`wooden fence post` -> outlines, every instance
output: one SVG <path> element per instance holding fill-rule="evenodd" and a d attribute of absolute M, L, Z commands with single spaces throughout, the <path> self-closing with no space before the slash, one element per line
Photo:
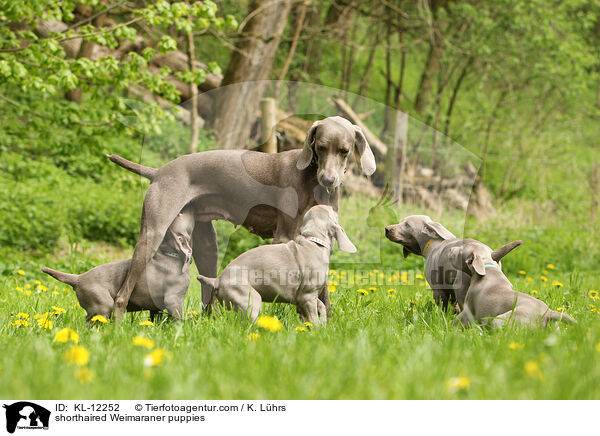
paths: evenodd
<path fill-rule="evenodd" d="M 262 145 L 261 148 L 263 152 L 270 153 L 277 153 L 277 142 L 275 134 L 276 120 L 276 110 L 275 99 L 271 98 L 265 98 L 260 101 L 261 119 L 261 141 Z"/>

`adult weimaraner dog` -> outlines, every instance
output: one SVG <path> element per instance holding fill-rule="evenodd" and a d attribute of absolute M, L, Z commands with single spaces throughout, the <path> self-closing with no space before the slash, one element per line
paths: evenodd
<path fill-rule="evenodd" d="M 322 288 L 326 285 L 329 268 L 329 263 L 335 239 L 340 250 L 353 253 L 357 251 L 338 222 L 338 216 L 331 206 L 317 205 L 308 210 L 304 217 L 300 233 L 295 239 L 286 243 L 259 246 L 242 254 L 227 265 L 218 278 L 209 278 L 199 275 L 197 280 L 214 290 L 214 297 L 228 307 L 232 307 L 251 319 L 256 320 L 261 309 L 263 301 L 268 302 L 274 301 L 295 304 L 301 317 L 317 326 L 325 326 L 327 317 L 325 305 L 318 298 Z"/>
<path fill-rule="evenodd" d="M 422 256 L 426 259 L 425 272 L 426 279 L 433 290 L 436 303 L 442 305 L 445 310 L 449 303 L 457 302 L 462 310 L 471 278 L 469 273 L 463 269 L 462 264 L 456 264 L 453 250 L 464 245 L 473 240 L 466 239 L 460 240 L 440 223 L 434 221 L 426 215 L 413 215 L 405 218 L 399 224 L 387 226 L 385 232 L 388 239 L 403 246 L 403 255 L 405 259 L 410 253 Z M 518 240 L 510 243 L 491 253 L 490 255 L 494 261 L 499 262 L 507 254 L 523 242 Z"/>
<path fill-rule="evenodd" d="M 132 291 L 147 263 L 158 247 L 168 227 L 183 207 L 191 201 L 195 211 L 196 223 L 193 233 L 193 256 L 200 274 L 214 278 L 217 273 L 217 240 L 212 220 L 223 219 L 238 224 L 263 237 L 273 237 L 276 243 L 291 241 L 297 235 L 303 216 L 309 208 L 317 204 L 327 204 L 338 210 L 339 188 L 342 183 L 350 155 L 356 151 L 364 174 L 371 175 L 376 169 L 375 159 L 366 138 L 359 127 L 340 117 L 330 117 L 314 123 L 309 130 L 302 149 L 273 154 L 241 150 L 220 150 L 195 153 L 178 158 L 157 169 L 141 166 L 114 155 L 110 159 L 127 169 L 152 179 L 144 200 L 140 233 L 129 270 L 115 301 L 115 317 L 119 318 L 123 316 Z M 202 291 L 203 305 L 209 305 L 211 297 L 211 291 L 204 285 Z M 324 286 L 322 293 L 323 302 L 329 307 L 328 287 Z"/>
<path fill-rule="evenodd" d="M 570 315 L 552 310 L 543 302 L 527 294 L 513 290 L 512 285 L 502 271 L 500 266 L 492 254 L 492 250 L 484 244 L 478 241 L 471 240 L 461 246 L 452 248 L 451 253 L 454 263 L 460 264 L 464 272 L 472 276 L 465 298 L 463 310 L 455 322 L 462 322 L 463 326 L 471 322 L 489 322 L 492 327 L 500 327 L 513 324 L 528 326 L 539 326 L 546 327 L 549 321 L 562 321 L 568 323 L 577 323 Z"/>
<path fill-rule="evenodd" d="M 166 309 L 170 315 L 177 319 L 183 317 L 183 301 L 190 282 L 190 274 L 189 270 L 192 254 L 191 239 L 194 226 L 194 215 L 191 207 L 186 207 L 173 221 L 158 250 L 146 266 L 145 273 L 136 284 L 127 306 L 128 311 L 150 310 L 152 320 L 157 313 Z M 87 312 L 86 320 L 89 322 L 93 316 L 100 315 L 109 318 L 113 308 L 116 295 L 126 276 L 132 259 L 127 259 L 100 265 L 80 275 L 64 273 L 45 267 L 41 270 L 62 282 L 72 286 L 76 293 L 79 303 Z"/>

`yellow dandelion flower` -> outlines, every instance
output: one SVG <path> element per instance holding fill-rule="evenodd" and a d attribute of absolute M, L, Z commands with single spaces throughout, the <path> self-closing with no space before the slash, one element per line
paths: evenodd
<path fill-rule="evenodd" d="M 512 350 L 523 349 L 524 349 L 525 345 L 520 343 L 514 342 L 513 342 L 509 344 L 508 348 Z"/>
<path fill-rule="evenodd" d="M 78 369 L 74 371 L 74 375 L 77 380 L 82 384 L 89 382 L 94 378 L 94 372 L 85 367 Z"/>
<path fill-rule="evenodd" d="M 73 330 L 69 328 L 64 328 L 55 333 L 54 340 L 56 342 L 65 343 L 69 341 L 70 340 L 76 344 L 79 342 L 79 337 L 78 333 Z"/>
<path fill-rule="evenodd" d="M 41 291 L 45 292 L 49 289 L 45 286 L 43 285 L 39 285 L 35 288 L 39 291 Z"/>
<path fill-rule="evenodd" d="M 43 313 L 45 314 L 41 315 L 37 318 L 37 322 L 38 326 L 44 329 L 52 330 L 53 324 L 50 318 L 52 314 L 50 313 Z"/>
<path fill-rule="evenodd" d="M 389 294 L 394 294 L 396 293 L 396 289 L 388 289 L 387 292 Z"/>
<path fill-rule="evenodd" d="M 307 321 L 305 322 L 304 323 L 305 326 L 311 328 L 309 327 L 314 327 L 314 325 L 310 322 Z"/>
<path fill-rule="evenodd" d="M 108 321 L 107 318 L 101 315 L 96 315 L 91 318 L 91 322 L 96 322 L 104 324 L 109 322 Z"/>
<path fill-rule="evenodd" d="M 528 277 L 525 279 L 529 282 L 533 282 L 534 279 L 532 277 Z"/>
<path fill-rule="evenodd" d="M 556 267 L 552 264 L 548 264 L 546 267 L 546 268 L 554 270 L 555 268 Z"/>
<path fill-rule="evenodd" d="M 17 287 L 15 288 L 18 292 L 23 293 L 24 291 L 25 290 L 21 287 Z"/>
<path fill-rule="evenodd" d="M 21 312 L 18 312 L 16 316 L 17 318 L 28 319 L 30 318 L 29 314 Z"/>
<path fill-rule="evenodd" d="M 346 271 L 341 271 L 339 275 L 341 276 L 345 276 L 346 275 Z"/>
<path fill-rule="evenodd" d="M 281 330 L 282 326 L 281 322 L 275 317 L 267 316 L 260 316 L 257 321 L 257 325 L 262 328 L 268 331 L 275 332 Z"/>
<path fill-rule="evenodd" d="M 171 353 L 168 351 L 161 348 L 157 348 L 145 356 L 143 362 L 144 366 L 149 367 L 160 365 L 165 359 L 171 357 Z"/>
<path fill-rule="evenodd" d="M 374 287 L 369 287 L 368 291 L 369 290 L 370 292 L 374 292 L 378 289 Z"/>
<path fill-rule="evenodd" d="M 589 297 L 592 299 L 598 299 L 599 297 L 599 292 L 595 290 L 590 290 L 588 293 Z"/>
<path fill-rule="evenodd" d="M 60 307 L 56 306 L 51 306 L 51 308 L 54 312 L 54 314 L 59 315 L 67 312 L 66 311 L 66 310 Z"/>
<path fill-rule="evenodd" d="M 22 276 L 26 275 L 25 274 L 25 271 L 21 269 L 20 268 L 17 272 L 17 274 L 21 275 Z"/>
<path fill-rule="evenodd" d="M 23 293 L 28 296 L 31 295 L 31 291 L 29 290 L 27 290 Z"/>
<path fill-rule="evenodd" d="M 541 277 L 540 275 L 540 279 L 545 282 L 548 280 L 546 276 L 542 275 Z"/>
<path fill-rule="evenodd" d="M 30 289 L 31 288 L 31 284 L 27 283 L 25 286 L 25 289 Z"/>
<path fill-rule="evenodd" d="M 133 345 L 138 346 L 144 347 L 150 349 L 154 348 L 155 344 L 153 340 L 152 339 L 139 336 L 137 336 L 133 339 L 132 343 Z"/>
<path fill-rule="evenodd" d="M 519 273 L 521 275 L 526 275 L 526 271 L 522 270 L 520 270 Z"/>
<path fill-rule="evenodd" d="M 330 293 L 334 293 L 338 290 L 337 289 L 336 285 L 331 284 L 330 286 L 329 284 L 327 288 Z"/>
<path fill-rule="evenodd" d="M 255 342 L 259 339 L 260 335 L 256 333 L 252 333 L 248 335 L 248 340 L 251 342 Z"/>
<path fill-rule="evenodd" d="M 138 324 L 141 326 L 152 326 L 155 324 L 152 321 L 148 320 L 144 321 L 143 321 Z"/>
<path fill-rule="evenodd" d="M 62 291 L 65 292 L 69 292 L 69 289 L 67 288 L 62 288 Z"/>
<path fill-rule="evenodd" d="M 29 321 L 22 319 L 18 319 L 13 322 L 10 323 L 11 326 L 16 328 L 23 327 L 27 327 L 30 325 Z"/>
<path fill-rule="evenodd" d="M 52 291 L 52 295 L 60 295 L 60 293 L 56 291 Z"/>
<path fill-rule="evenodd" d="M 538 294 L 538 291 L 536 290 L 531 290 L 531 294 L 534 295 Z"/>
<path fill-rule="evenodd" d="M 425 279 L 424 275 L 420 274 L 418 274 L 414 277 L 417 279 Z"/>
<path fill-rule="evenodd" d="M 364 295 L 368 295 L 368 291 L 362 288 L 361 288 L 357 290 L 357 293 Z"/>
<path fill-rule="evenodd" d="M 553 280 L 552 283 L 553 286 L 559 287 L 563 287 L 563 283 L 559 282 L 555 280 Z"/>
<path fill-rule="evenodd" d="M 568 310 L 563 306 L 559 307 L 555 310 L 559 311 L 564 312 Z"/>
<path fill-rule="evenodd" d="M 33 284 L 37 284 L 38 285 L 42 283 L 38 280 L 34 280 L 33 283 Z"/>
<path fill-rule="evenodd" d="M 86 365 L 89 361 L 90 353 L 85 347 L 76 345 L 71 347 L 65 354 L 65 360 L 70 364 L 74 364 L 80 366 Z"/>
<path fill-rule="evenodd" d="M 543 379 L 543 375 L 540 368 L 538 363 L 534 360 L 530 360 L 525 363 L 525 372 L 526 372 L 528 376 L 542 380 Z"/>
<path fill-rule="evenodd" d="M 305 327 L 299 327 L 301 326 L 297 327 L 296 326 L 295 331 L 307 331 L 307 328 Z"/>
<path fill-rule="evenodd" d="M 471 383 L 469 378 L 465 377 L 466 376 L 462 376 L 458 377 L 451 378 L 447 381 L 446 385 L 448 389 L 453 390 L 465 390 L 469 388 Z"/>
<path fill-rule="evenodd" d="M 337 284 L 339 283 L 335 280 L 331 280 L 329 284 L 335 286 L 339 285 Z"/>
<path fill-rule="evenodd" d="M 189 311 L 188 310 L 187 315 L 195 317 L 198 317 L 199 315 L 200 314 L 196 311 L 195 311 L 191 310 L 193 311 Z"/>

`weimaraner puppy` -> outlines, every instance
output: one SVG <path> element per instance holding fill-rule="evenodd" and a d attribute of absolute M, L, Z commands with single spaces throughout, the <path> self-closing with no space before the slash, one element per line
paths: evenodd
<path fill-rule="evenodd" d="M 118 292 L 114 312 L 118 319 L 123 316 L 132 291 L 146 265 L 158 247 L 170 224 L 184 205 L 192 202 L 195 212 L 196 224 L 193 233 L 193 256 L 200 274 L 210 277 L 217 277 L 217 240 L 212 220 L 223 219 L 238 224 L 263 237 L 273 237 L 276 243 L 287 242 L 296 237 L 304 215 L 309 208 L 317 204 L 328 204 L 337 212 L 339 200 L 339 188 L 342 183 L 350 155 L 357 153 L 364 174 L 371 175 L 376 169 L 374 156 L 361 129 L 343 118 L 335 116 L 315 122 L 309 130 L 302 149 L 273 154 L 241 150 L 220 150 L 201 152 L 180 157 L 157 169 L 142 166 L 114 155 L 110 156 L 111 160 L 128 169 L 152 180 L 144 201 L 140 233 L 126 278 Z M 203 304 L 208 305 L 211 300 L 211 291 L 203 284 Z M 327 307 L 329 303 L 326 285 L 320 294 Z"/>
<path fill-rule="evenodd" d="M 158 250 L 146 267 L 135 287 L 127 306 L 128 311 L 150 310 L 152 320 L 157 313 L 166 309 L 170 315 L 177 319 L 183 316 L 183 301 L 190 282 L 190 274 L 189 270 L 192 253 L 191 240 L 194 223 L 193 209 L 188 206 L 177 216 L 169 228 Z M 125 278 L 132 259 L 127 259 L 100 265 L 80 275 L 64 273 L 45 267 L 41 270 L 62 282 L 73 286 L 80 304 L 87 312 L 86 320 L 89 322 L 94 315 L 102 315 L 109 319 L 117 292 Z"/>
<path fill-rule="evenodd" d="M 403 254 L 405 258 L 411 253 L 422 256 L 426 259 L 425 272 L 426 279 L 433 290 L 436 303 L 442 305 L 445 310 L 449 303 L 457 302 L 460 308 L 463 309 L 465 297 L 471 280 L 470 274 L 464 271 L 461 264 L 457 264 L 453 255 L 453 250 L 457 247 L 461 247 L 473 240 L 468 239 L 460 240 L 440 223 L 435 222 L 425 215 L 413 215 L 405 218 L 398 224 L 385 227 L 386 237 L 393 242 L 400 243 L 403 247 Z M 507 254 L 523 242 L 519 240 L 510 243 L 491 253 L 492 260 L 499 262 Z"/>
<path fill-rule="evenodd" d="M 499 264 L 492 256 L 492 249 L 477 241 L 470 241 L 462 246 L 453 248 L 451 256 L 454 262 L 462 265 L 465 272 L 472 276 L 466 295 L 464 303 L 464 309 L 460 314 L 456 322 L 461 322 L 465 325 L 472 321 L 479 322 L 490 322 L 492 327 L 499 327 L 509 324 L 515 324 L 545 327 L 549 321 L 562 321 L 568 323 L 577 323 L 570 315 L 552 310 L 543 302 L 527 294 L 513 290 L 512 285 L 502 271 Z"/>
<path fill-rule="evenodd" d="M 296 239 L 283 244 L 264 245 L 247 251 L 232 261 L 216 279 L 199 275 L 197 279 L 212 289 L 217 300 L 239 311 L 253 320 L 257 319 L 263 301 L 270 302 L 274 301 L 295 304 L 300 315 L 305 319 L 317 326 L 326 324 L 327 315 L 325 306 L 318 298 L 320 291 L 327 281 L 330 257 L 335 238 L 340 250 L 353 253 L 356 249 L 338 222 L 337 214 L 331 206 L 318 205 L 313 207 L 305 214 L 300 232 Z"/>

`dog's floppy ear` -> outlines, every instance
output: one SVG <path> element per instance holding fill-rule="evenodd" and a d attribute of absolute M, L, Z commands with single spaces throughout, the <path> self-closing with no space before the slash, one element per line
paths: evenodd
<path fill-rule="evenodd" d="M 307 168 L 310 164 L 312 160 L 313 156 L 313 146 L 315 137 L 316 130 L 321 121 L 315 121 L 312 125 L 308 131 L 305 140 L 302 151 L 297 161 L 296 165 L 297 169 L 302 170 Z"/>
<path fill-rule="evenodd" d="M 498 262 L 506 255 L 515 248 L 522 244 L 522 240 L 516 240 L 506 245 L 505 245 L 498 249 L 492 252 L 491 256 L 494 261 Z"/>
<path fill-rule="evenodd" d="M 335 235 L 338 242 L 338 248 L 342 251 L 346 252 L 353 253 L 357 252 L 357 248 L 354 245 L 350 240 L 347 235 L 343 229 L 339 224 L 335 224 Z"/>
<path fill-rule="evenodd" d="M 368 176 L 372 175 L 376 169 L 376 164 L 374 156 L 372 151 L 361 128 L 354 124 L 355 134 L 355 146 L 358 153 L 360 157 L 360 163 L 363 173 Z"/>
<path fill-rule="evenodd" d="M 407 258 L 410 253 L 411 255 L 411 253 L 407 248 L 403 246 L 403 257 L 406 258 Z"/>
<path fill-rule="evenodd" d="M 192 255 L 192 248 L 190 244 L 188 239 L 172 231 L 170 231 L 176 243 L 178 249 L 184 257 L 185 261 L 182 267 L 182 272 L 185 272 L 187 267 L 190 263 Z"/>
<path fill-rule="evenodd" d="M 486 273 L 484 263 L 481 257 L 476 253 L 472 253 L 466 260 L 467 265 L 473 268 L 473 269 L 477 274 L 482 276 L 486 275 Z"/>
<path fill-rule="evenodd" d="M 431 238 L 441 238 L 445 240 L 449 239 L 453 239 L 456 237 L 452 233 L 445 228 L 442 224 L 432 221 L 424 223 L 423 230 L 424 233 Z"/>

